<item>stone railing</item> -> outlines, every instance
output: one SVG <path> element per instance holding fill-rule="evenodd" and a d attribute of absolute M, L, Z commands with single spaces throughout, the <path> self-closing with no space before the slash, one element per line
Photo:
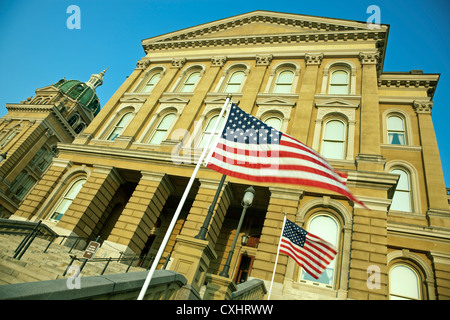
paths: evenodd
<path fill-rule="evenodd" d="M 237 290 L 232 293 L 231 300 L 262 300 L 267 292 L 267 290 L 263 281 L 259 279 L 251 279 L 251 280 L 241 283 L 237 285 Z"/>
<path fill-rule="evenodd" d="M 106 300 L 110 299 L 119 300 L 136 300 L 145 281 L 148 272 L 133 272 L 134 273 L 111 274 L 113 275 L 84 277 L 52 280 L 23 283 L 4 285 L 0 285 L 0 300 Z M 176 272 L 165 270 L 156 270 L 147 290 L 145 300 L 171 300 L 175 299 L 180 288 L 186 284 L 186 278 Z"/>
<path fill-rule="evenodd" d="M 6 219 L 0 218 L 0 233 L 5 234 L 21 234 L 19 233 L 27 234 L 33 230 L 37 226 L 37 222 L 17 220 Z M 46 239 L 51 239 L 54 237 L 58 236 L 51 228 L 44 224 L 40 224 L 38 228 L 39 230 L 39 237 Z"/>

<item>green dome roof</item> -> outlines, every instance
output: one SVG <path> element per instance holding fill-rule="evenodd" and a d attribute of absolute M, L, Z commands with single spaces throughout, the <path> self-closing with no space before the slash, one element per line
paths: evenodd
<path fill-rule="evenodd" d="M 85 83 L 77 80 L 68 80 L 62 79 L 53 85 L 62 91 L 65 94 L 73 99 L 78 101 L 93 112 L 95 117 L 100 110 L 100 104 L 99 99 L 95 92 L 93 88 Z"/>

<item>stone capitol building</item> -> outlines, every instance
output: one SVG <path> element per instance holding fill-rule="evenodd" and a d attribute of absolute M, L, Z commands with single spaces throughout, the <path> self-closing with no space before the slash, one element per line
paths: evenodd
<path fill-rule="evenodd" d="M 385 72 L 383 66 L 387 50 L 389 25 L 371 29 L 364 22 L 266 11 L 254 11 L 142 40 L 143 55 L 127 78 L 110 98 L 101 105 L 96 93 L 109 74 L 104 71 L 92 75 L 87 82 L 62 79 L 36 91 L 35 95 L 22 102 L 6 104 L 8 112 L 0 121 L 0 215 L 2 222 L 40 223 L 57 235 L 101 239 L 100 253 L 106 257 L 156 255 L 200 155 L 227 97 L 245 111 L 269 125 L 296 138 L 322 155 L 335 168 L 348 174 L 347 185 L 353 194 L 366 205 L 367 209 L 334 192 L 309 186 L 259 183 L 228 177 L 220 184 L 222 174 L 201 166 L 172 232 L 158 267 L 183 276 L 186 283 L 177 291 L 192 299 L 232 299 L 256 282 L 259 289 L 250 299 L 266 299 L 273 275 L 284 214 L 293 222 L 334 244 L 338 254 L 319 279 L 313 279 L 288 256 L 280 254 L 275 270 L 271 299 L 338 299 L 342 300 L 395 299 L 446 300 L 450 298 L 450 207 L 432 119 L 432 109 L 445 107 L 432 102 L 440 75 L 421 71 Z M 238 231 L 243 195 L 250 185 L 255 189 L 255 196 Z M 220 186 L 204 238 L 197 237 Z M 0 260 L 0 287 L 14 285 L 2 280 L 2 256 Z M 229 277 L 220 275 L 230 256 Z"/>

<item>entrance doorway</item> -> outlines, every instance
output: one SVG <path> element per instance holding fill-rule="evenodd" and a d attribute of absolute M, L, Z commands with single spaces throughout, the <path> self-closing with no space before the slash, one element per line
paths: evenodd
<path fill-rule="evenodd" d="M 246 254 L 242 254 L 240 258 L 239 266 L 237 271 L 236 274 L 235 283 L 239 283 L 247 281 L 247 279 L 249 276 L 251 272 L 253 264 L 255 258 L 254 256 L 250 256 Z"/>

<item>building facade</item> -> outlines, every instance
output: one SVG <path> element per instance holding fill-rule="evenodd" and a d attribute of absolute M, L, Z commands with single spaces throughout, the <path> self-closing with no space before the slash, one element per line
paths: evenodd
<path fill-rule="evenodd" d="M 99 74 L 92 75 L 88 82 L 62 79 L 56 83 L 36 90 L 36 95 L 18 104 L 6 104 L 8 112 L 0 121 L 1 174 L 0 191 L 0 217 L 8 217 L 15 213 L 25 197 L 42 177 L 53 160 L 57 155 L 57 143 L 69 143 L 88 126 L 100 109 L 100 102 L 94 90 L 103 83 L 104 71 Z"/>
<path fill-rule="evenodd" d="M 275 184 L 267 185 L 227 177 L 218 197 L 205 239 L 197 237 L 218 188 L 221 175 L 206 168 L 200 169 L 165 249 L 164 256 L 171 255 L 169 268 L 186 276 L 193 294 L 208 299 L 223 299 L 234 290 L 236 284 L 252 278 L 262 279 L 270 287 L 284 214 L 292 221 L 335 244 L 339 253 L 319 280 L 312 279 L 287 256 L 281 255 L 275 269 L 272 299 L 448 299 L 450 295 L 450 209 L 431 115 L 433 94 L 439 79 L 439 74 L 425 74 L 420 70 L 392 73 L 383 71 L 389 27 L 370 28 L 362 22 L 262 11 L 255 11 L 143 40 L 144 57 L 138 61 L 135 69 L 87 127 L 71 141 L 60 140 L 57 145 L 58 155 L 10 219 L 42 220 L 60 234 L 75 234 L 79 236 L 100 236 L 103 240 L 102 248 L 112 255 L 121 252 L 155 254 L 170 223 L 207 138 L 228 95 L 246 112 L 305 143 L 327 158 L 335 168 L 348 173 L 347 184 L 355 196 L 366 204 L 368 210 L 335 193 L 311 187 Z M 252 184 L 257 194 L 245 217 L 231 261 L 229 278 L 220 275 L 226 263 L 242 211 L 241 202 L 244 192 Z M 0 169 L 5 173 L 7 162 L 1 162 Z"/>

